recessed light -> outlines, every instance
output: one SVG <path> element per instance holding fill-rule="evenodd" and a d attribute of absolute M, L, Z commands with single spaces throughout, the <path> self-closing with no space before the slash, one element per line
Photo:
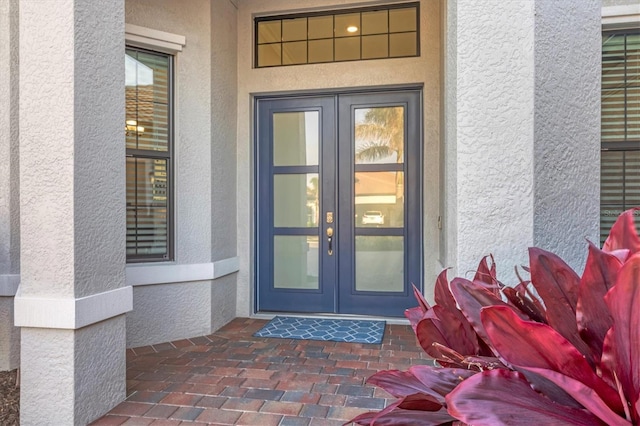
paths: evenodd
<path fill-rule="evenodd" d="M 354 33 L 358 31 L 358 27 L 356 26 L 350 26 L 346 28 L 349 33 Z"/>

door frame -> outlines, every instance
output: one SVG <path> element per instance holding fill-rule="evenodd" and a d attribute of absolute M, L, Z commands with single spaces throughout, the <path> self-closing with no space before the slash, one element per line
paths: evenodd
<path fill-rule="evenodd" d="M 422 292 L 424 288 L 424 160 L 424 84 L 410 84 L 408 85 L 396 85 L 323 90 L 319 89 L 296 91 L 289 91 L 252 94 L 252 159 L 251 163 L 252 189 L 251 200 L 252 204 L 252 223 L 251 244 L 252 250 L 251 257 L 253 264 L 251 271 L 252 282 L 250 295 L 253 314 L 264 314 L 268 315 L 277 312 L 259 310 L 259 287 L 260 257 L 259 236 L 261 231 L 259 221 L 259 215 L 257 209 L 260 204 L 260 188 L 264 183 L 259 182 L 259 128 L 258 121 L 260 117 L 258 113 L 259 100 L 287 100 L 304 99 L 327 96 L 336 98 L 335 106 L 336 118 L 334 123 L 336 127 L 339 120 L 338 95 L 346 96 L 370 95 L 376 93 L 388 93 L 417 92 L 418 97 L 417 120 L 417 136 L 419 141 L 416 148 L 418 157 L 414 170 L 407 170 L 407 183 L 411 176 L 415 179 L 411 185 L 415 187 L 415 200 L 418 204 L 417 225 L 417 236 L 419 240 L 417 252 L 405 254 L 405 266 L 409 255 L 418 259 L 418 266 L 415 275 L 419 276 L 418 282 L 411 282 Z M 313 315 L 318 314 L 339 317 L 347 317 L 357 315 L 383 316 L 369 313 L 359 314 L 353 314 L 318 312 L 289 311 L 291 314 L 302 313 L 306 315 Z M 333 299 L 338 297 L 339 290 L 337 288 Z M 412 289 L 408 285 L 407 291 L 412 294 Z M 337 129 L 334 137 L 339 138 Z M 336 267 L 336 275 L 340 272 Z"/>

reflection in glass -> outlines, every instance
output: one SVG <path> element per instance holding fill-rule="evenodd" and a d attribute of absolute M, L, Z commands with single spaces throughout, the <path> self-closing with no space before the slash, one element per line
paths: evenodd
<path fill-rule="evenodd" d="M 403 243 L 404 237 L 396 236 L 355 236 L 356 253 L 355 260 L 356 277 L 355 287 L 356 291 L 399 292 L 404 291 L 404 250 Z"/>
<path fill-rule="evenodd" d="M 417 31 L 416 7 L 411 8 L 395 9 L 389 10 L 389 29 L 390 33 L 397 32 Z"/>
<path fill-rule="evenodd" d="M 302 17 L 304 18 L 286 19 L 282 21 L 282 41 L 292 41 L 307 40 L 307 18 Z"/>
<path fill-rule="evenodd" d="M 360 13 L 353 13 L 351 14 L 347 14 L 335 15 L 335 30 L 334 28 L 335 37 L 350 37 L 360 35 Z"/>
<path fill-rule="evenodd" d="M 126 101 L 125 122 L 126 147 L 130 149 L 140 149 L 167 152 L 169 139 L 168 130 L 169 113 L 168 102 L 169 85 L 168 81 L 169 67 L 169 58 L 164 55 L 158 55 L 126 49 L 125 61 L 125 97 Z"/>
<path fill-rule="evenodd" d="M 267 43 L 281 42 L 281 20 L 275 20 L 273 21 L 264 21 L 258 23 L 258 44 Z"/>
<path fill-rule="evenodd" d="M 383 11 L 362 12 L 362 35 L 375 34 L 384 34 L 388 33 L 388 10 L 381 10 Z"/>
<path fill-rule="evenodd" d="M 168 205 L 167 188 L 167 160 L 161 159 L 133 158 L 128 157 L 126 161 L 126 194 L 127 228 L 126 239 L 127 253 L 135 255 L 156 254 L 163 254 L 167 252 L 167 209 Z"/>
<path fill-rule="evenodd" d="M 306 112 L 297 112 L 273 113 L 273 138 L 274 152 L 273 156 L 274 166 L 318 165 L 318 160 L 319 150 L 318 146 L 319 136 L 319 111 L 308 111 Z"/>
<path fill-rule="evenodd" d="M 258 66 L 261 67 L 278 66 L 282 64 L 281 53 L 281 46 L 280 42 L 275 44 L 267 44 L 258 46 L 258 57 L 259 59 Z"/>
<path fill-rule="evenodd" d="M 356 227 L 404 227 L 404 173 L 400 171 L 390 171 L 386 172 L 355 172 L 355 205 Z"/>
<path fill-rule="evenodd" d="M 356 38 L 345 38 L 335 39 L 335 61 L 342 61 L 355 60 L 360 59 L 360 37 Z"/>
<path fill-rule="evenodd" d="M 279 235 L 274 237 L 274 288 L 299 289 L 319 289 L 319 240 L 318 236 L 283 236 Z"/>
<path fill-rule="evenodd" d="M 384 34 L 385 35 L 380 35 L 362 36 L 362 59 L 368 59 L 383 58 L 388 57 L 388 35 Z"/>
<path fill-rule="evenodd" d="M 417 53 L 417 40 L 415 32 L 408 33 L 390 34 L 390 44 L 389 53 L 390 57 L 398 57 L 415 56 Z"/>
<path fill-rule="evenodd" d="M 307 41 L 298 41 L 294 42 L 283 43 L 282 46 L 283 51 L 282 52 L 283 59 L 282 64 L 284 65 L 301 64 L 307 63 Z"/>
<path fill-rule="evenodd" d="M 333 14 L 328 16 L 324 16 L 308 17 L 308 37 L 310 40 L 314 39 L 333 38 L 334 34 L 333 33 Z"/>
<path fill-rule="evenodd" d="M 309 63 L 333 62 L 333 39 L 327 39 L 325 40 L 309 40 L 309 46 L 308 59 Z"/>
<path fill-rule="evenodd" d="M 361 108 L 355 110 L 355 154 L 356 164 L 391 163 L 404 163 L 404 145 L 405 141 L 404 128 L 404 107 L 395 107 Z"/>
<path fill-rule="evenodd" d="M 274 227 L 317 227 L 319 216 L 319 182 L 317 173 L 310 173 L 308 174 L 280 174 L 274 175 Z"/>

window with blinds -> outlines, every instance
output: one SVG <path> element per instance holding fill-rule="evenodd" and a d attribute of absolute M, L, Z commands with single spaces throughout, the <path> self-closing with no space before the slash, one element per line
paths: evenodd
<path fill-rule="evenodd" d="M 602 59 L 601 138 L 601 205 L 600 238 L 602 244 L 619 214 L 628 208 L 640 206 L 640 30 L 607 32 L 603 33 Z"/>
<path fill-rule="evenodd" d="M 172 146 L 172 56 L 139 49 L 127 48 L 125 59 L 126 78 L 125 83 L 126 111 L 125 127 L 126 141 L 126 253 L 128 262 L 170 260 L 172 256 L 171 210 L 172 190 L 171 182 Z"/>

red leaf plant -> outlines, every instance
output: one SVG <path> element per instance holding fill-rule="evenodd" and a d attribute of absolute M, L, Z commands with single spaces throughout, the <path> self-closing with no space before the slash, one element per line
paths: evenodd
<path fill-rule="evenodd" d="M 438 278 L 435 287 L 435 306 L 430 306 L 419 291 L 413 289 L 419 305 L 405 312 L 420 345 L 435 361 L 435 366 L 415 365 L 405 372 L 396 370 L 380 371 L 366 381 L 381 388 L 399 399 L 381 411 L 362 414 L 351 421 L 363 425 L 636 425 L 640 425 L 640 239 L 634 226 L 634 209 L 623 213 L 615 223 L 601 250 L 590 243 L 584 274 L 580 277 L 556 255 L 537 248 L 529 249 L 530 265 L 530 281 L 521 280 L 515 287 L 507 287 L 498 281 L 492 255 L 482 259 L 473 280 L 457 278 L 448 283 L 445 269 Z"/>

